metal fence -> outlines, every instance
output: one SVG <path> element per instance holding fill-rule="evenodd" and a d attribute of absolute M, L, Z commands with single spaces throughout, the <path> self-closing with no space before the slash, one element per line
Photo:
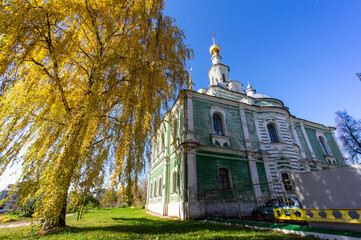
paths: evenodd
<path fill-rule="evenodd" d="M 201 190 L 198 191 L 198 201 L 203 204 L 207 217 L 233 217 L 245 219 L 253 218 L 252 212 L 255 208 L 264 204 L 272 199 L 275 201 L 287 201 L 288 198 L 296 196 L 292 180 L 283 181 L 280 179 L 273 179 L 273 181 L 255 184 L 240 184 L 229 189 L 211 189 L 206 186 L 201 186 Z"/>

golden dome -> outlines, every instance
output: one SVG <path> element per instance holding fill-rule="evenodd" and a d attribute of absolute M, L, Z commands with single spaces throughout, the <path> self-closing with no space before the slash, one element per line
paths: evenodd
<path fill-rule="evenodd" d="M 211 55 L 218 54 L 219 54 L 219 53 L 221 49 L 219 45 L 215 44 L 214 44 L 210 47 L 210 51 L 209 49 Z"/>

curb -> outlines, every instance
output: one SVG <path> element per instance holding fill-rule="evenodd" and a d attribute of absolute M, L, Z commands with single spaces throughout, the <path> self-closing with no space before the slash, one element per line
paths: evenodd
<path fill-rule="evenodd" d="M 261 227 L 249 225 L 245 224 L 246 225 L 238 224 L 224 223 L 206 220 L 199 221 L 201 222 L 205 222 L 217 224 L 233 226 L 245 227 L 247 228 L 261 230 L 275 231 L 282 232 L 288 234 L 295 234 L 303 236 L 305 236 L 309 235 L 318 237 L 322 239 L 326 239 L 347 240 L 360 240 L 360 238 L 353 237 L 349 236 L 335 235 L 331 234 L 319 233 L 315 232 L 299 231 L 284 229 L 277 228 Z"/>

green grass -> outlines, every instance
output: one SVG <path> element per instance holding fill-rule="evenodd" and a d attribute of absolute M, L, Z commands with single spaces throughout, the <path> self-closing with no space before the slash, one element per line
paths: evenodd
<path fill-rule="evenodd" d="M 50 233 L 40 234 L 40 226 L 24 227 L 0 229 L 0 239 L 95 239 L 315 239 L 312 237 L 302 237 L 297 235 L 285 234 L 272 231 L 261 231 L 249 229 L 241 227 L 222 225 L 193 221 L 183 221 L 173 220 L 156 217 L 146 214 L 144 210 L 127 208 L 110 208 L 91 211 L 84 214 L 83 219 L 76 221 L 76 216 L 74 215 L 67 218 L 67 228 Z"/>

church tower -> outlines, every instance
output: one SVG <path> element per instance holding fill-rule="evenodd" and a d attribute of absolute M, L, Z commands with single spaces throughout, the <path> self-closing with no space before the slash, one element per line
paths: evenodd
<path fill-rule="evenodd" d="M 230 82 L 229 75 L 230 67 L 222 63 L 222 58 L 219 53 L 221 49 L 219 45 L 215 44 L 214 36 L 212 33 L 213 37 L 213 44 L 210 48 L 210 53 L 212 56 L 211 60 L 213 64 L 208 72 L 208 74 L 210 81 L 210 85 L 217 85 L 222 87 L 227 88 L 228 83 Z"/>

